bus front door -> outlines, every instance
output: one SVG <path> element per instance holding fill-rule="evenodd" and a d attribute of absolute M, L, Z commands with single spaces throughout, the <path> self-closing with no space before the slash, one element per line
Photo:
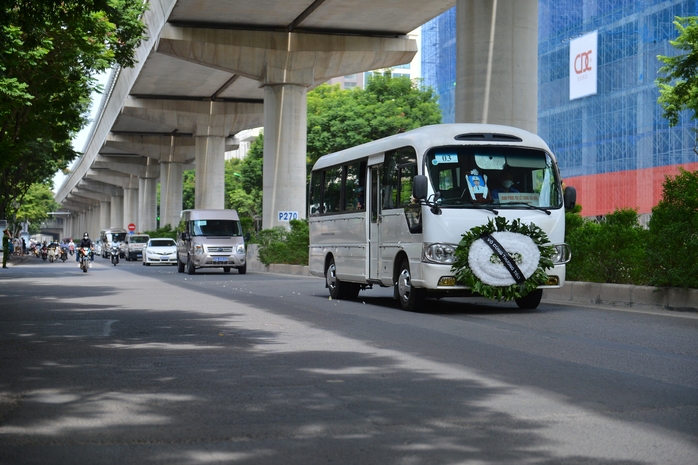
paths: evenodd
<path fill-rule="evenodd" d="M 369 207 L 370 209 L 370 219 L 368 231 L 368 242 L 369 262 L 368 278 L 371 280 L 377 280 L 381 278 L 380 273 L 380 237 L 381 209 L 380 181 L 382 172 L 382 165 L 376 165 L 371 167 L 370 174 L 371 172 L 370 186 L 371 186 Z"/>

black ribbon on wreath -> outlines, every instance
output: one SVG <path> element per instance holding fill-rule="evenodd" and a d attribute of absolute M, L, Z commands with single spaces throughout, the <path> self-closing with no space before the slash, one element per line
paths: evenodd
<path fill-rule="evenodd" d="M 517 284 L 521 284 L 525 282 L 526 278 L 515 262 L 500 243 L 489 233 L 483 233 L 480 237 L 493 251 L 498 256 Z"/>

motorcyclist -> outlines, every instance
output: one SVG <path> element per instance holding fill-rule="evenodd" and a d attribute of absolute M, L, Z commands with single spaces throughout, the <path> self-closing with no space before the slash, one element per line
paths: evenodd
<path fill-rule="evenodd" d="M 81 241 L 78 247 L 81 248 L 89 248 L 90 252 L 88 266 L 91 268 L 94 247 L 92 242 L 87 232 L 85 232 Z M 80 266 L 80 260 L 79 258 L 80 254 L 76 254 L 76 260 L 78 263 L 79 268 Z"/>

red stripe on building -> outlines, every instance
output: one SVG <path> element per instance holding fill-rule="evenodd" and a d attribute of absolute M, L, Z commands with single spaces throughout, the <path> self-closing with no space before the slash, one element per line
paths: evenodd
<path fill-rule="evenodd" d="M 618 209 L 625 208 L 637 209 L 639 214 L 651 213 L 652 208 L 661 200 L 663 184 L 666 176 L 678 176 L 680 167 L 688 171 L 698 171 L 698 162 L 685 164 L 665 166 L 646 169 L 608 173 L 586 176 L 573 177 L 564 179 L 565 185 L 575 187 L 577 191 L 577 202 L 582 208 L 581 216 L 588 217 L 611 213 Z"/>

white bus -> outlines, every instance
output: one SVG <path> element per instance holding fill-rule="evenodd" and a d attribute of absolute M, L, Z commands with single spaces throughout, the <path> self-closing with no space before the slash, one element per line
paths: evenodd
<path fill-rule="evenodd" d="M 540 227 L 555 248 L 547 283 L 516 301 L 520 308 L 537 308 L 544 288 L 559 288 L 565 284 L 565 265 L 570 259 L 569 247 L 564 243 L 565 225 L 564 207 L 572 208 L 577 198 L 573 187 L 563 190 L 555 156 L 544 141 L 536 135 L 513 127 L 479 124 L 439 124 L 420 128 L 323 156 L 315 164 L 311 173 L 308 198 L 308 216 L 310 232 L 309 270 L 312 275 L 324 277 L 331 297 L 339 299 L 356 299 L 360 290 L 370 289 L 375 285 L 394 288 L 394 296 L 405 310 L 416 310 L 427 297 L 476 296 L 469 288 L 459 283 L 451 270 L 455 250 L 464 233 L 497 217 Z"/>

